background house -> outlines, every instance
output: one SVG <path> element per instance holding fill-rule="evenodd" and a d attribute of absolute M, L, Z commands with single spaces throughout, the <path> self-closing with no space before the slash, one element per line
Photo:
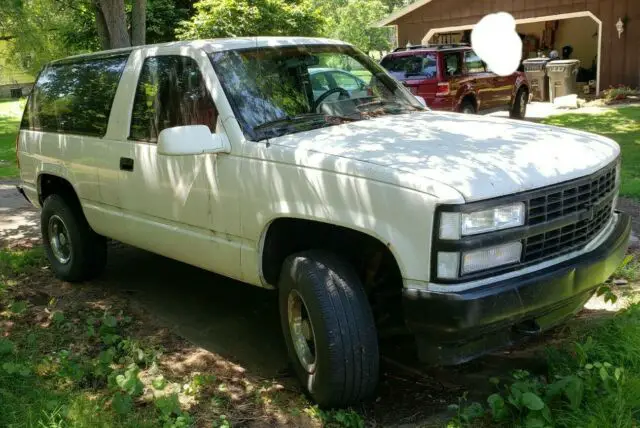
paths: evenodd
<path fill-rule="evenodd" d="M 35 78 L 29 74 L 23 71 L 13 64 L 8 61 L 8 42 L 0 40 L 0 98 L 17 98 L 28 95 L 30 90 L 33 85 Z"/>
<path fill-rule="evenodd" d="M 635 87 L 640 86 L 640 0 L 419 0 L 381 20 L 377 26 L 396 26 L 398 45 L 436 43 L 453 43 L 469 40 L 470 29 L 486 14 L 502 11 L 511 13 L 517 21 L 517 30 L 523 40 L 523 54 L 524 58 L 536 56 L 538 51 L 557 50 L 561 53 L 562 47 L 569 45 L 574 49 L 571 58 L 581 59 L 583 80 L 596 80 L 598 91 L 613 85 L 623 84 Z M 619 26 L 623 30 L 619 35 Z"/>

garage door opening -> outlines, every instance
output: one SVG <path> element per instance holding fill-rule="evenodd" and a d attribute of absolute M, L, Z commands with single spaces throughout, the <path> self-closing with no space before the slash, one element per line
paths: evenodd
<path fill-rule="evenodd" d="M 581 63 L 577 79 L 580 96 L 585 96 L 584 87 L 595 80 L 595 87 L 591 90 L 597 96 L 600 92 L 600 64 L 602 39 L 602 22 L 589 11 L 522 19 L 516 20 L 516 30 L 521 36 L 523 43 L 523 59 L 537 57 L 540 52 L 547 54 L 552 50 L 556 50 L 562 59 L 563 49 L 566 45 L 571 47 L 570 59 L 579 59 Z M 435 43 L 468 43 L 470 39 L 470 33 L 473 25 L 431 29 L 422 40 L 422 44 Z"/>

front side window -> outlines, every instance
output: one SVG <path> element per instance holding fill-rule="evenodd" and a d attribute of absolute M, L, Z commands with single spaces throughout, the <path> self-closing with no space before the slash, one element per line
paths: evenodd
<path fill-rule="evenodd" d="M 468 73 L 482 73 L 486 71 L 484 62 L 481 59 L 475 52 L 471 51 L 465 51 L 465 65 Z"/>
<path fill-rule="evenodd" d="M 209 55 L 226 95 L 245 134 L 251 140 L 258 141 L 267 138 L 391 114 L 399 114 L 423 110 L 422 106 L 408 91 L 365 55 L 348 46 L 334 45 L 301 45 L 297 46 L 256 48 L 215 52 Z"/>
<path fill-rule="evenodd" d="M 146 59 L 141 70 L 135 95 L 131 121 L 130 138 L 139 141 L 157 142 L 158 135 L 163 129 L 177 126 L 194 125 L 206 125 L 214 133 L 217 119 L 217 111 L 208 91 L 197 63 L 191 57 L 177 56 L 157 56 Z"/>
<path fill-rule="evenodd" d="M 42 131 L 76 134 L 103 137 L 106 133 L 109 117 L 117 88 L 128 57 L 128 54 L 110 57 L 81 59 L 71 62 L 54 63 L 45 67 L 39 76 L 31 95 L 20 128 Z"/>

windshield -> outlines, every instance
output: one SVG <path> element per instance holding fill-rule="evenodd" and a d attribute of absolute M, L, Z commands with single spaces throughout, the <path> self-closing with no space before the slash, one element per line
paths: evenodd
<path fill-rule="evenodd" d="M 423 110 L 422 106 L 407 90 L 364 54 L 349 46 L 331 45 L 301 45 L 303 46 L 272 47 L 214 52 L 209 56 L 239 122 L 248 138 L 255 141 L 288 134 L 391 114 L 401 114 Z"/>
<path fill-rule="evenodd" d="M 428 53 L 426 54 L 400 55 L 389 55 L 382 59 L 381 66 L 388 70 L 391 75 L 397 79 L 404 80 L 420 78 L 429 79 L 434 79 L 437 75 L 437 59 L 435 54 Z"/>

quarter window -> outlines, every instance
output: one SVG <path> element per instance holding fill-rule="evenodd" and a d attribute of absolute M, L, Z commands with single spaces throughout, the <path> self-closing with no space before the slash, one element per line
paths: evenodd
<path fill-rule="evenodd" d="M 159 56 L 146 59 L 141 71 L 135 95 L 131 121 L 130 138 L 134 140 L 156 142 L 159 134 L 164 129 L 177 126 L 194 125 L 206 125 L 214 133 L 217 119 L 217 111 L 208 91 L 197 63 L 191 57 L 177 56 Z"/>
<path fill-rule="evenodd" d="M 465 65 L 467 69 L 468 73 L 482 73 L 486 71 L 484 63 L 476 53 L 472 51 L 465 51 Z"/>
<path fill-rule="evenodd" d="M 55 63 L 45 67 L 38 78 L 31 95 L 21 123 L 21 128 L 41 131 L 76 134 L 103 137 L 106 133 L 109 117 L 117 88 L 128 57 L 121 56 L 80 60 L 72 62 Z"/>

